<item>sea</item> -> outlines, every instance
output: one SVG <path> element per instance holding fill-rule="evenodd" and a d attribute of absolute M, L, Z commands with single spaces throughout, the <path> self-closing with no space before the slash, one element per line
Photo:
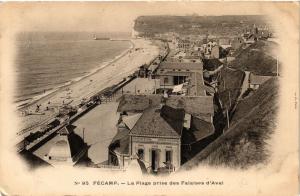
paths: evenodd
<path fill-rule="evenodd" d="M 14 98 L 17 105 L 23 105 L 34 100 L 38 99 L 71 83 L 78 81 L 84 77 L 97 71 L 108 65 L 109 62 L 119 57 L 132 46 L 131 41 L 112 41 L 111 39 L 129 39 L 129 33 L 105 33 L 83 32 L 23 32 L 17 35 L 16 44 L 17 52 L 15 69 L 17 77 L 17 85 Z M 100 38 L 96 41 L 94 37 Z M 102 39 L 104 38 L 110 38 L 110 39 Z"/>

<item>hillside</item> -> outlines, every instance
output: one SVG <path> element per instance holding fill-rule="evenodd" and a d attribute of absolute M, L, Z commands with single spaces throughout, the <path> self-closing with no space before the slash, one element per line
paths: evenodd
<path fill-rule="evenodd" d="M 278 100 L 278 82 L 276 78 L 272 78 L 262 85 L 254 94 L 243 100 L 237 106 L 236 111 L 231 122 L 231 127 L 221 136 L 213 142 L 206 148 L 185 164 L 181 169 L 190 169 L 200 163 L 205 163 L 212 166 L 221 166 L 244 169 L 259 163 L 266 163 L 270 155 L 268 151 L 266 142 L 270 137 L 275 127 L 275 123 L 276 113 L 278 109 L 277 98 Z"/>
<path fill-rule="evenodd" d="M 236 55 L 236 59 L 229 64 L 230 67 L 241 70 L 246 71 L 250 71 L 258 75 L 270 75 L 268 76 L 276 75 L 277 66 L 276 53 L 277 51 L 278 53 L 278 46 L 275 42 L 265 41 L 260 40 L 255 43 L 251 45 L 247 48 L 242 50 Z"/>
<path fill-rule="evenodd" d="M 264 20 L 262 16 L 254 15 L 243 15 L 229 16 L 231 15 L 223 16 L 199 16 L 193 15 L 191 16 L 142 16 L 138 17 L 135 21 L 134 30 L 141 33 L 141 34 L 145 34 L 150 36 L 157 33 L 175 32 L 181 34 L 204 34 L 228 36 L 240 35 L 243 29 L 254 24 L 259 25 L 264 25 L 268 23 Z"/>

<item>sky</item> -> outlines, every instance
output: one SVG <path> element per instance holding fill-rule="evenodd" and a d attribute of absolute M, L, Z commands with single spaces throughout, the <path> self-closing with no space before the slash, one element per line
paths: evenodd
<path fill-rule="evenodd" d="M 82 31 L 115 32 L 130 32 L 132 28 L 134 19 L 141 15 L 189 15 L 193 14 L 204 15 L 240 15 L 265 14 L 268 9 L 263 9 L 270 5 L 253 2 L 238 3 L 234 2 L 229 3 L 219 2 L 152 2 L 147 2 L 73 2 L 49 2 L 21 3 L 5 3 L 0 6 L 2 24 L 1 29 L 6 28 L 17 29 L 23 31 Z"/>

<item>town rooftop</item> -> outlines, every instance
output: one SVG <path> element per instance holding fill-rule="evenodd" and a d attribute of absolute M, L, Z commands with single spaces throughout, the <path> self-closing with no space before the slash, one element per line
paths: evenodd
<path fill-rule="evenodd" d="M 162 62 L 159 67 L 159 69 L 177 69 L 177 70 L 179 69 L 184 70 L 182 69 L 189 70 L 199 70 L 199 71 L 203 70 L 203 64 L 201 63 L 185 62 Z"/>
<path fill-rule="evenodd" d="M 146 110 L 144 112 L 140 119 L 137 122 L 133 128 L 130 133 L 130 135 L 144 136 L 155 137 L 163 137 L 180 138 L 182 133 L 184 116 L 185 116 L 185 113 L 183 109 L 174 109 L 170 107 L 166 106 L 163 106 L 160 110 L 156 107 L 149 108 Z"/>

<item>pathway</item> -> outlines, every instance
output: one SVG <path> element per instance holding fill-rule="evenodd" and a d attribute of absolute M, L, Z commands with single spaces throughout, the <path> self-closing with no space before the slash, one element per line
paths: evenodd
<path fill-rule="evenodd" d="M 249 87 L 249 80 L 250 72 L 248 71 L 243 71 L 245 72 L 245 76 L 241 87 L 241 91 L 239 96 L 237 100 L 238 101 L 242 99 L 242 95 L 246 92 Z"/>

